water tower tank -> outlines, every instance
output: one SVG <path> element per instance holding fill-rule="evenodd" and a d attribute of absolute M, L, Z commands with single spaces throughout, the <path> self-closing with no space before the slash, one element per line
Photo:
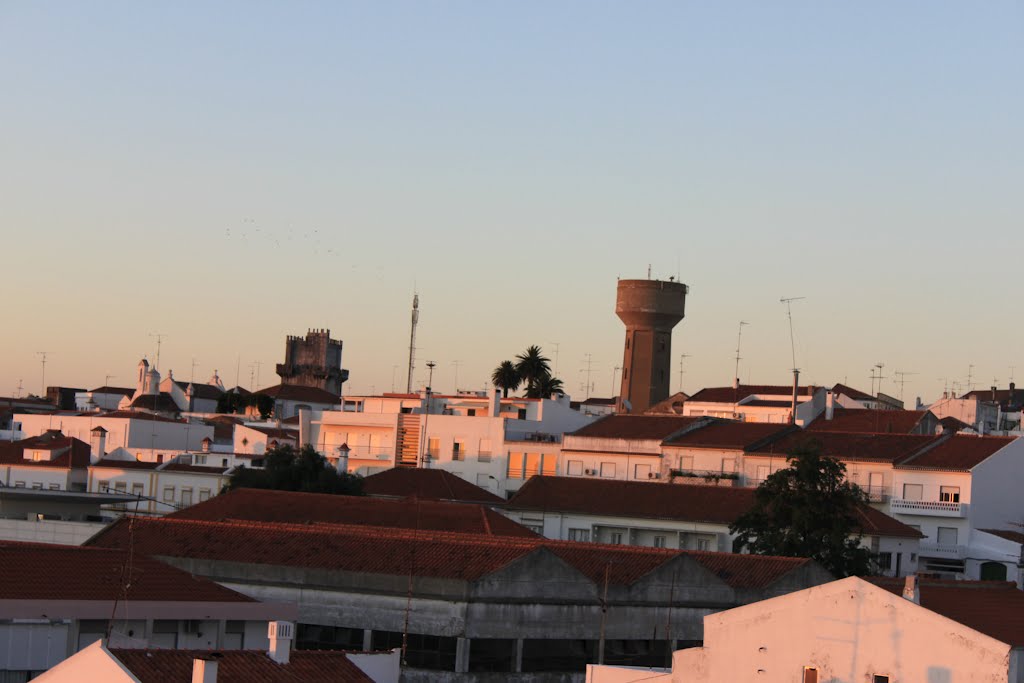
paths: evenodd
<path fill-rule="evenodd" d="M 677 281 L 645 280 L 618 280 L 616 313 L 626 326 L 626 332 L 620 394 L 616 406 L 618 412 L 641 413 L 654 404 L 668 398 L 671 369 L 671 337 L 673 328 L 684 317 L 687 286 Z"/>

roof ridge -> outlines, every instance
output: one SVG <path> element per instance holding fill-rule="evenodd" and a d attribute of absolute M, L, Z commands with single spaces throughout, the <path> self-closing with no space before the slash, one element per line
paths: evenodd
<path fill-rule="evenodd" d="M 932 450 L 938 446 L 947 442 L 951 439 L 953 434 L 939 434 L 932 442 L 925 444 L 922 448 L 907 456 L 901 459 L 895 460 L 893 463 L 894 466 L 898 465 L 900 466 L 908 464 L 922 455 Z"/>

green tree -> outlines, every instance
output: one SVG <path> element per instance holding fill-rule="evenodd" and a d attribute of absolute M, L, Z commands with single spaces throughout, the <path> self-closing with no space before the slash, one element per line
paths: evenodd
<path fill-rule="evenodd" d="M 564 392 L 564 386 L 562 380 L 548 374 L 541 377 L 534 388 L 533 392 L 528 391 L 527 397 L 534 398 L 549 398 L 553 393 L 560 392 Z"/>
<path fill-rule="evenodd" d="M 362 495 L 362 478 L 348 473 L 340 474 L 311 446 L 307 444 L 297 451 L 289 443 L 269 450 L 264 454 L 263 469 L 240 468 L 235 471 L 226 488 L 255 488 L 348 495 Z"/>
<path fill-rule="evenodd" d="M 835 458 L 822 456 L 819 442 L 807 441 L 793 449 L 788 456 L 789 467 L 773 473 L 756 489 L 754 506 L 730 525 L 730 532 L 737 535 L 734 546 L 737 551 L 747 548 L 751 553 L 814 559 L 837 578 L 870 573 L 871 552 L 861 545 L 862 534 L 857 508 L 868 504 L 867 496 L 859 487 L 847 481 L 845 464 Z"/>
<path fill-rule="evenodd" d="M 507 360 L 501 362 L 497 368 L 492 373 L 491 379 L 494 386 L 503 391 L 503 397 L 507 398 L 509 391 L 515 391 L 520 385 L 522 380 L 515 366 L 511 361 Z"/>
<path fill-rule="evenodd" d="M 527 397 L 536 397 L 539 393 L 539 384 L 545 378 L 550 376 L 550 360 L 543 355 L 540 347 L 532 344 L 524 353 L 517 355 L 515 367 L 522 381 L 526 383 Z"/>
<path fill-rule="evenodd" d="M 275 403 L 273 397 L 263 394 L 255 394 L 251 396 L 251 405 L 255 406 L 260 415 L 261 419 L 267 419 L 273 414 Z"/>

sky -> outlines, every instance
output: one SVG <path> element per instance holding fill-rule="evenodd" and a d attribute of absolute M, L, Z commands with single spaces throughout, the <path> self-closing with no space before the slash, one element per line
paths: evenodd
<path fill-rule="evenodd" d="M 46 350 L 45 384 L 69 386 L 132 385 L 140 357 L 155 358 L 160 333 L 160 371 L 204 381 L 216 369 L 227 385 L 270 386 L 288 335 L 324 327 L 343 342 L 348 394 L 405 390 L 411 296 L 421 296 L 414 386 L 427 383 L 425 360 L 435 360 L 434 389 L 483 389 L 496 364 L 540 344 L 573 397 L 612 395 L 625 329 L 614 313 L 616 278 L 676 277 L 690 286 L 686 318 L 674 329 L 674 389 L 693 390 L 732 382 L 740 320 L 744 322 L 739 375 L 744 382 L 788 384 L 793 361 L 784 297 L 806 297 L 792 304 L 796 360 L 807 382 L 877 388 L 870 376 L 881 363 L 881 391 L 904 396 L 932 401 L 947 387 L 1007 385 L 1014 365 L 1024 379 L 1018 278 L 1024 226 L 1024 4 L 1020 2 L 586 2 L 530 3 L 418 2 L 0 2 L 0 240 L 5 283 L 0 330 L 0 396 L 40 392 Z"/>

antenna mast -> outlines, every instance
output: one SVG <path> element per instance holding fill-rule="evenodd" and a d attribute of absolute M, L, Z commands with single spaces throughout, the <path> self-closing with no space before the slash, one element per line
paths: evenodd
<path fill-rule="evenodd" d="M 740 321 L 738 327 L 737 346 L 735 360 L 735 370 L 734 379 L 735 383 L 739 384 L 739 364 L 741 359 L 740 352 L 740 348 L 742 331 L 742 327 L 750 324 L 744 321 Z"/>
<path fill-rule="evenodd" d="M 899 398 L 902 402 L 904 399 L 904 386 L 906 381 L 905 377 L 918 374 L 917 372 L 894 371 L 894 376 L 895 374 L 898 378 L 897 382 L 900 388 Z"/>
<path fill-rule="evenodd" d="M 692 357 L 692 355 L 683 353 L 685 354 L 680 354 L 679 377 L 679 391 L 682 392 L 683 390 L 684 360 L 687 358 Z"/>
<path fill-rule="evenodd" d="M 406 394 L 412 392 L 413 375 L 415 364 L 415 347 L 416 333 L 419 317 L 419 308 L 418 293 L 414 295 L 411 318 L 411 328 L 409 352 L 408 374 Z"/>
<path fill-rule="evenodd" d="M 162 333 L 150 333 L 149 336 L 156 338 L 157 342 L 157 346 L 155 367 L 156 371 L 160 369 L 160 353 L 161 349 L 162 339 L 169 335 Z"/>
<path fill-rule="evenodd" d="M 41 378 L 42 388 L 40 396 L 45 397 L 46 396 L 45 373 L 45 367 L 47 360 L 47 355 L 52 352 L 44 351 L 39 351 L 35 354 L 41 357 Z"/>
<path fill-rule="evenodd" d="M 780 302 L 786 304 L 791 342 L 791 348 L 792 370 L 797 371 L 798 370 L 795 358 L 795 340 L 791 307 L 791 303 L 795 301 L 802 300 L 807 297 L 799 297 L 781 298 Z"/>

